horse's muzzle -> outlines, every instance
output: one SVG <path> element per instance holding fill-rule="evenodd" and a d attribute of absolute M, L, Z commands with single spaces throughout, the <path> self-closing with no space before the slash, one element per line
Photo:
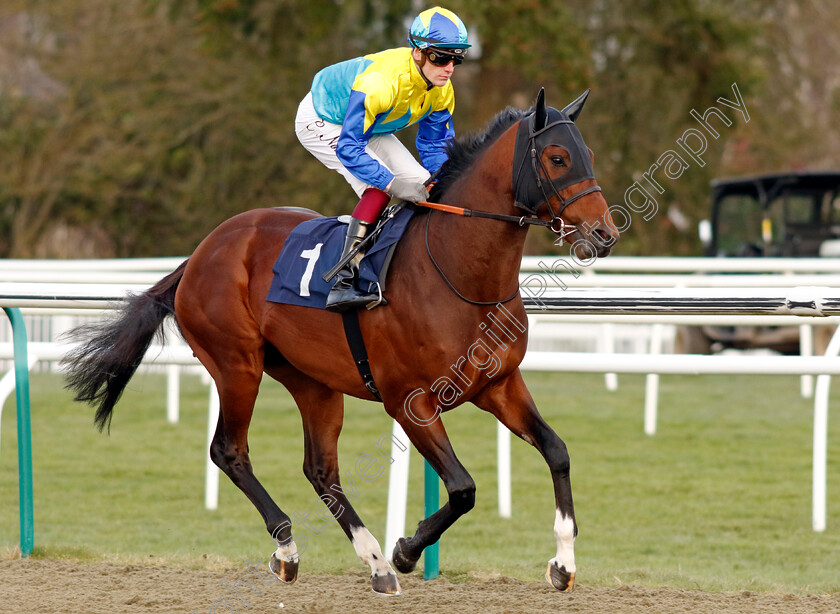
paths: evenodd
<path fill-rule="evenodd" d="M 612 229 L 605 225 L 602 225 L 593 229 L 584 229 L 580 227 L 572 238 L 572 250 L 575 257 L 580 260 L 588 260 L 594 258 L 600 258 L 608 256 L 611 252 L 612 247 L 618 240 L 620 235 L 617 230 Z"/>

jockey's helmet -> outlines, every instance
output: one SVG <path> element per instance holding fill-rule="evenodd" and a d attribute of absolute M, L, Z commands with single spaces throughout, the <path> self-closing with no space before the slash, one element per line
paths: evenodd
<path fill-rule="evenodd" d="M 408 39 L 412 46 L 419 49 L 424 49 L 431 47 L 447 50 L 458 50 L 462 53 L 471 46 L 468 41 L 467 29 L 459 17 L 451 11 L 440 7 L 435 7 L 421 12 L 414 20 L 410 28 Z"/>

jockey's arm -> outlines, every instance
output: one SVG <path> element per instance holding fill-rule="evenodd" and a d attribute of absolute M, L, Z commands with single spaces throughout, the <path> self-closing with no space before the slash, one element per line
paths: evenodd
<path fill-rule="evenodd" d="M 450 109 L 442 109 L 432 113 L 418 124 L 418 129 L 416 141 L 416 146 L 422 165 L 433 175 L 447 159 L 446 145 L 455 135 Z"/>
<path fill-rule="evenodd" d="M 378 116 L 389 108 L 391 103 L 389 96 L 390 92 L 387 88 L 376 88 L 364 83 L 367 87 L 351 90 L 348 106 L 336 149 L 336 154 L 344 166 L 355 176 L 362 181 L 383 190 L 390 184 L 394 177 L 392 172 L 369 154 L 365 149 L 373 132 L 373 128 Z"/>

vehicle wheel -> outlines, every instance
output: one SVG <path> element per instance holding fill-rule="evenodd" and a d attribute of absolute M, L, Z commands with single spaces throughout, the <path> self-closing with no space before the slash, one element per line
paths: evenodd
<path fill-rule="evenodd" d="M 677 328 L 675 339 L 675 353 L 680 354 L 711 354 L 711 341 L 705 334 L 701 328 L 696 326 L 682 326 Z"/>

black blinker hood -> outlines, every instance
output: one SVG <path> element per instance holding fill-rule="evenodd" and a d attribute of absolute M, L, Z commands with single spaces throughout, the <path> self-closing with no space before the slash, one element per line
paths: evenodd
<path fill-rule="evenodd" d="M 544 90 L 540 90 L 534 110 L 520 121 L 515 139 L 513 173 L 513 187 L 516 206 L 534 215 L 542 203 L 557 195 L 562 205 L 564 200 L 558 195 L 562 190 L 587 179 L 594 179 L 594 173 L 588 149 L 580 132 L 574 124 L 586 100 L 589 90 L 562 110 L 545 106 Z M 550 145 L 562 146 L 568 151 L 571 163 L 569 169 L 559 178 L 550 182 L 540 161 L 544 149 Z"/>

